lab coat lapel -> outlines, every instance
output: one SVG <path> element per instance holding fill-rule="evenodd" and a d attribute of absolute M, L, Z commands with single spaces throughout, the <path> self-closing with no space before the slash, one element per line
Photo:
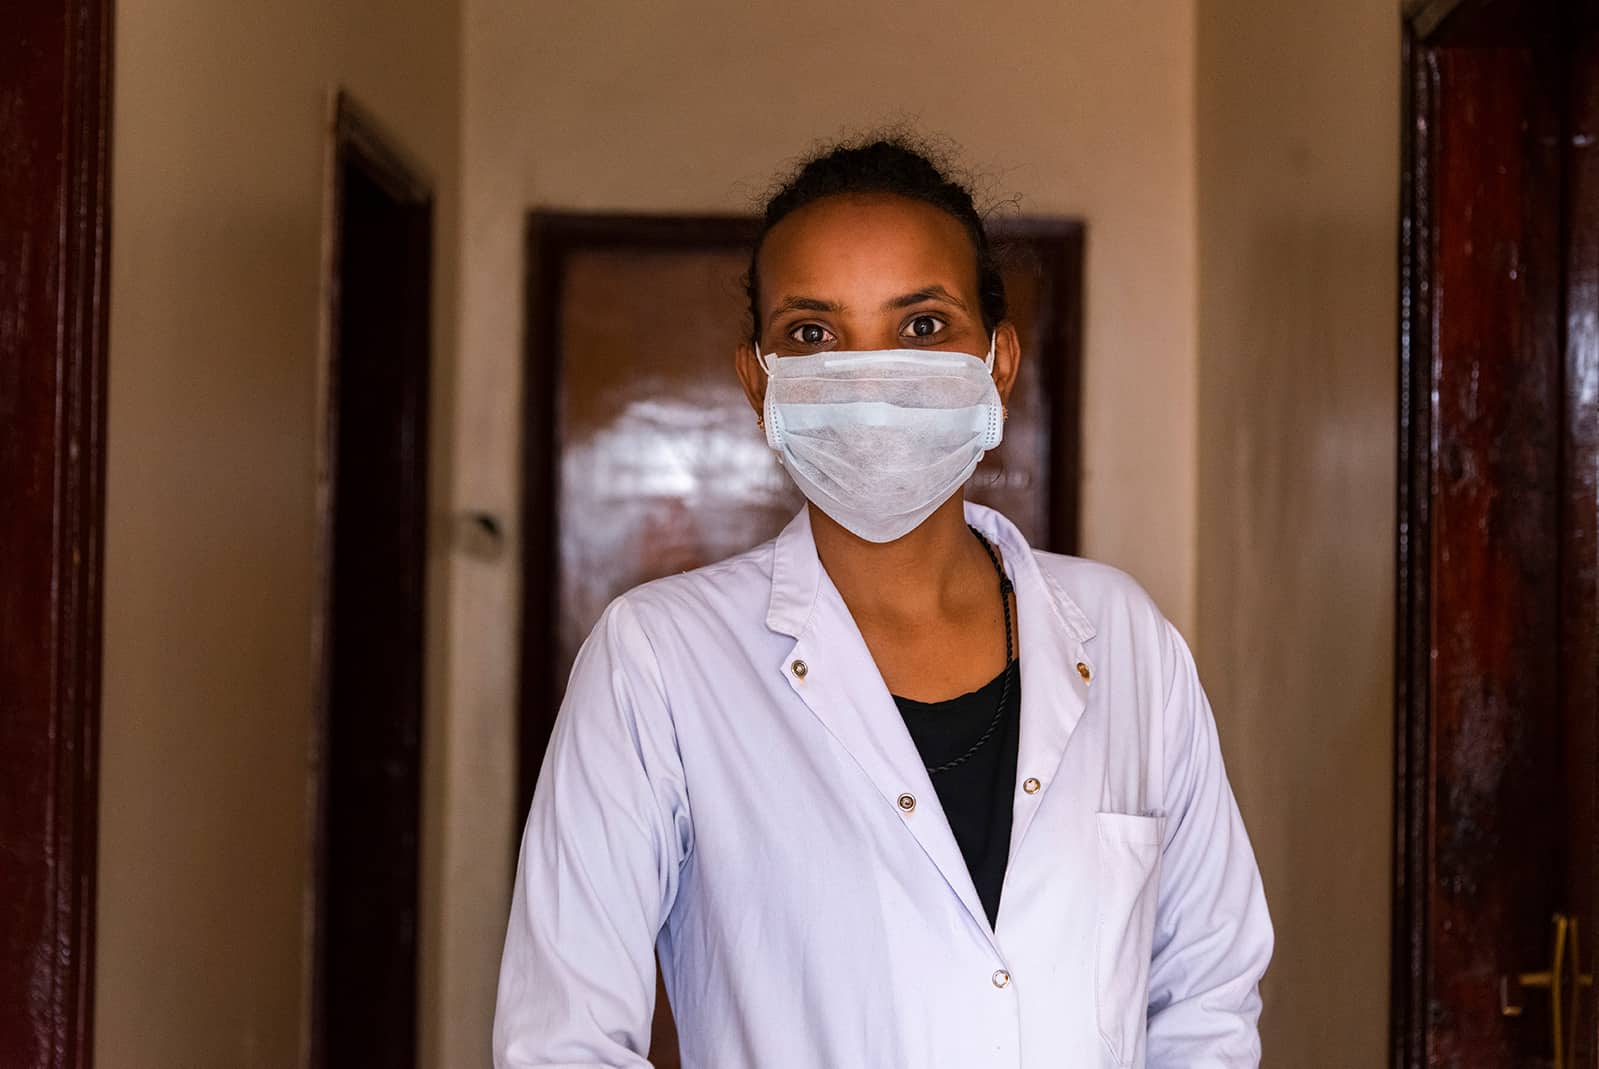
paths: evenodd
<path fill-rule="evenodd" d="M 1051 627 L 1050 585 L 1046 577 L 1043 583 L 1018 584 L 1020 610 L 1022 698 L 1016 781 L 1019 788 L 1015 796 L 1009 857 L 1014 859 L 1043 800 L 1056 788 L 1056 777 L 1068 744 L 1086 708 L 1089 687 L 1076 666 L 1080 664 L 1092 674 L 1084 640 Z M 1032 777 L 1040 781 L 1040 789 L 1030 793 L 1022 787 Z"/>
<path fill-rule="evenodd" d="M 1085 710 L 1094 670 L 1088 647 L 1096 629 L 1068 594 L 1040 568 L 1030 546 L 1012 524 L 990 509 L 967 502 L 966 519 L 999 546 L 1016 591 L 1020 641 L 1019 646 L 1022 697 L 1015 796 L 1009 857 L 1013 861 L 1041 804 L 1050 793 L 1070 739 Z M 1039 790 L 1028 792 L 1024 786 L 1030 778 L 1039 780 Z"/>
<path fill-rule="evenodd" d="M 904 824 L 991 943 L 994 937 L 962 854 L 917 750 L 845 603 L 817 560 L 805 510 L 781 534 L 775 546 L 772 599 L 767 622 L 774 630 L 796 637 L 795 643 L 777 670 L 870 780 L 883 800 L 886 816 Z"/>

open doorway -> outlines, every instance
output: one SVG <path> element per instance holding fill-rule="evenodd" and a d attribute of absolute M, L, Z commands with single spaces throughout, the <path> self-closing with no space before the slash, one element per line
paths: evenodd
<path fill-rule="evenodd" d="M 327 275 L 329 287 L 319 484 L 322 571 L 316 632 L 319 697 L 314 781 L 317 821 L 314 899 L 311 1064 L 410 1069 L 417 1061 L 417 947 L 422 731 L 432 233 L 433 191 L 421 172 L 361 109 L 342 94 L 336 102 L 332 148 Z"/>

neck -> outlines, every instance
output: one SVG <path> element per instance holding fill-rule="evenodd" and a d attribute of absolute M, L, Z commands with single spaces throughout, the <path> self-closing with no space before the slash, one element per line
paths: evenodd
<path fill-rule="evenodd" d="M 923 618 L 925 613 L 933 612 L 985 575 L 992 576 L 992 566 L 977 539 L 971 533 L 964 518 L 963 495 L 957 493 L 911 532 L 890 543 L 871 543 L 843 528 L 814 505 L 809 506 L 813 537 L 820 561 L 850 609 L 856 615 Z"/>

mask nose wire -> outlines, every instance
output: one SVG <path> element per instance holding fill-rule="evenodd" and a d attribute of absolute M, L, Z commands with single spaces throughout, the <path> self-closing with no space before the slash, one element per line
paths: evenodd
<path fill-rule="evenodd" d="M 766 374 L 770 377 L 772 373 L 776 354 L 771 352 L 764 355 L 758 341 L 753 344 L 758 364 Z M 985 360 L 985 366 L 991 373 L 995 362 L 995 350 L 997 333 L 992 333 L 990 337 L 990 342 Z"/>

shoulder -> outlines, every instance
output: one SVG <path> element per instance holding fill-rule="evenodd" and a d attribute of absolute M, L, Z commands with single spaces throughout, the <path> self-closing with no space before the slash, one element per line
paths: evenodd
<path fill-rule="evenodd" d="M 724 625 L 751 617 L 763 620 L 769 598 L 772 572 L 773 542 L 769 541 L 733 556 L 698 568 L 661 577 L 633 587 L 613 600 L 606 615 L 622 614 L 636 621 L 647 632 L 667 625 L 676 631 L 694 623 Z"/>
<path fill-rule="evenodd" d="M 1165 623 L 1165 618 L 1155 601 L 1140 583 L 1128 573 L 1110 565 L 1089 559 L 1035 550 L 1034 556 L 1047 582 L 1079 609 L 1096 631 L 1104 631 L 1107 627 L 1128 625 L 1157 626 Z"/>
<path fill-rule="evenodd" d="M 1087 559 L 1045 552 L 1035 552 L 1041 572 L 1068 613 L 1075 609 L 1093 635 L 1088 647 L 1100 656 L 1129 667 L 1161 692 L 1169 692 L 1179 674 L 1193 673 L 1192 659 L 1185 641 L 1145 588 L 1131 575 L 1111 565 Z"/>
<path fill-rule="evenodd" d="M 611 673 L 620 670 L 664 692 L 669 678 L 680 674 L 686 666 L 700 663 L 707 642 L 729 649 L 739 633 L 750 633 L 749 622 L 764 620 L 769 589 L 771 547 L 770 542 L 716 563 L 642 583 L 612 598 L 595 622 L 576 657 L 568 697 L 582 680 L 594 680 L 609 688 Z"/>

